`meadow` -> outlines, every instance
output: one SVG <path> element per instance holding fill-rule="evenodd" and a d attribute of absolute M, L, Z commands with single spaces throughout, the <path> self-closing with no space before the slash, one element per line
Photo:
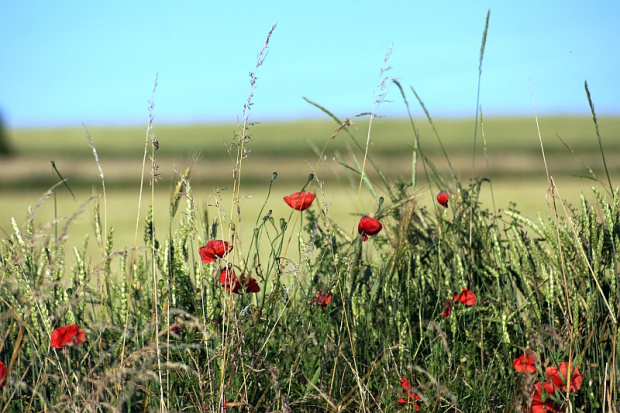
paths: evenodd
<path fill-rule="evenodd" d="M 11 131 L 10 135 L 14 156 L 0 161 L 0 229 L 6 234 L 11 232 L 11 218 L 25 219 L 29 206 L 35 206 L 43 194 L 60 179 L 51 166 L 52 161 L 75 195 L 62 188 L 55 192 L 55 200 L 44 203 L 37 213 L 38 222 L 48 222 L 55 216 L 68 216 L 94 193 L 100 191 L 101 178 L 86 136 L 87 130 L 95 143 L 108 190 L 108 218 L 115 229 L 115 238 L 120 245 L 133 245 L 138 204 L 145 127 L 104 127 L 24 128 Z M 348 135 L 329 141 L 337 126 L 332 120 L 265 121 L 252 127 L 251 161 L 244 166 L 244 209 L 256 210 L 262 203 L 272 172 L 279 172 L 272 189 L 276 200 L 296 190 L 313 171 L 323 183 L 328 203 L 339 222 L 347 217 L 355 202 L 356 175 L 344 165 L 352 163 L 352 143 Z M 506 209 L 512 201 L 525 216 L 535 218 L 537 213 L 550 214 L 547 194 L 548 185 L 538 139 L 535 119 L 531 117 L 489 117 L 482 124 L 486 142 L 487 161 L 483 157 L 482 145 L 478 145 L 478 159 L 473 176 L 490 178 L 493 188 L 486 187 L 480 194 L 481 203 L 490 208 Z M 161 176 L 155 195 L 159 204 L 166 203 L 179 172 L 192 162 L 192 183 L 197 201 L 204 205 L 219 192 L 229 190 L 235 160 L 226 148 L 239 125 L 231 124 L 156 125 L 153 129 L 160 143 L 157 158 Z M 600 175 L 603 171 L 592 118 L 583 116 L 555 116 L 540 118 L 549 169 L 563 197 L 571 204 L 579 204 L 581 194 L 591 200 L 591 182 L 581 160 Z M 448 174 L 449 170 L 434 131 L 434 126 L 460 179 L 466 181 L 472 176 L 473 132 L 475 125 L 472 119 L 433 119 L 433 126 L 424 118 L 415 119 L 426 156 L 436 164 L 441 173 Z M 408 119 L 379 118 L 373 128 L 372 156 L 377 165 L 391 182 L 410 180 L 414 137 Z M 608 167 L 612 176 L 620 176 L 620 137 L 620 118 L 602 117 L 599 121 L 605 137 Z M 90 234 L 93 229 L 92 217 L 88 210 L 73 224 L 79 234 Z M 351 128 L 352 135 L 361 140 L 368 129 L 368 119 L 359 118 Z M 428 207 L 435 195 L 425 188 L 418 188 L 417 202 Z M 327 142 L 329 147 L 321 163 L 317 164 L 318 155 Z M 165 219 L 167 211 L 155 209 L 157 219 Z M 376 184 L 379 179 L 374 171 L 368 171 L 369 179 Z M 69 239 L 70 246 L 82 245 L 84 239 Z M 577 155 L 572 154 L 562 142 L 566 142 Z M 283 213 L 282 204 L 271 206 Z M 417 166 L 417 175 L 423 172 L 422 164 Z M 147 211 L 144 204 L 140 212 L 142 218 Z M 89 254 L 95 259 L 97 252 L 89 250 Z"/>
<path fill-rule="evenodd" d="M 345 412 L 439 411 L 444 412 L 618 412 L 618 323 L 620 299 L 617 283 L 620 237 L 620 194 L 617 188 L 620 118 L 604 117 L 548 117 L 445 119 L 411 115 L 412 93 L 386 76 L 378 87 L 402 94 L 404 119 L 381 118 L 377 100 L 367 116 L 338 118 L 315 103 L 327 120 L 253 123 L 248 114 L 256 79 L 252 73 L 248 100 L 240 124 L 170 126 L 153 123 L 152 105 L 145 127 L 28 129 L 10 131 L 15 155 L 0 162 L 2 250 L 0 265 L 0 412 L 70 411 L 159 412 Z M 267 40 L 255 67 L 262 66 Z"/>

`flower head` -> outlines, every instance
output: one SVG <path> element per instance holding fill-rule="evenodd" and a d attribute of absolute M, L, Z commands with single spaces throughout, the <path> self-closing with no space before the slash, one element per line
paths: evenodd
<path fill-rule="evenodd" d="M 220 282 L 227 290 L 239 295 L 244 287 L 246 293 L 256 293 L 260 291 L 260 287 L 255 279 L 250 277 L 246 281 L 246 277 L 237 278 L 232 269 L 224 268 L 220 274 Z"/>
<path fill-rule="evenodd" d="M 199 254 L 203 263 L 208 264 L 219 258 L 222 258 L 228 254 L 233 248 L 228 242 L 221 240 L 211 240 L 204 246 L 199 248 Z"/>
<path fill-rule="evenodd" d="M 255 279 L 250 277 L 246 280 L 245 278 L 241 278 L 240 283 L 240 284 L 245 286 L 245 292 L 248 293 L 256 293 L 260 291 L 260 287 Z"/>
<path fill-rule="evenodd" d="M 545 377 L 551 380 L 556 387 L 560 388 L 566 393 L 566 387 L 569 367 L 569 363 L 565 362 L 561 362 L 558 367 L 552 366 L 547 367 L 545 373 Z M 583 378 L 577 367 L 574 367 L 570 375 L 570 383 L 568 383 L 569 391 L 577 391 L 580 389 Z"/>
<path fill-rule="evenodd" d="M 442 191 L 437 195 L 437 199 L 438 203 L 446 208 L 448 207 L 448 202 L 450 197 L 446 192 Z"/>
<path fill-rule="evenodd" d="M 362 241 L 367 241 L 369 235 L 374 236 L 378 234 L 382 229 L 382 225 L 379 220 L 368 216 L 362 216 L 359 222 L 358 227 L 358 232 L 362 237 Z"/>
<path fill-rule="evenodd" d="M 3 362 L 1 360 L 0 363 L 0 389 L 1 389 L 6 385 L 8 381 L 7 372 L 7 368 Z"/>
<path fill-rule="evenodd" d="M 535 372 L 536 370 L 534 357 L 531 354 L 525 353 L 520 356 L 514 359 L 513 360 L 513 366 L 518 373 L 523 373 L 530 374 Z"/>
<path fill-rule="evenodd" d="M 326 293 L 322 291 L 318 291 L 313 299 L 313 303 L 320 304 L 322 309 L 325 309 L 330 302 L 331 304 L 332 298 L 332 292 Z"/>
<path fill-rule="evenodd" d="M 316 194 L 307 192 L 296 192 L 283 198 L 286 203 L 292 208 L 299 211 L 302 211 L 308 208 L 312 203 L 316 196 Z"/>
<path fill-rule="evenodd" d="M 456 302 L 460 302 L 465 305 L 468 306 L 472 306 L 476 304 L 477 300 L 475 293 L 463 287 L 461 293 L 460 293 L 454 297 L 453 301 Z"/>
<path fill-rule="evenodd" d="M 555 388 L 552 382 L 544 382 L 546 383 L 537 382 L 534 386 L 531 394 L 532 398 L 531 403 L 531 413 L 543 413 L 550 412 L 555 413 L 559 411 L 559 406 L 549 397 L 555 395 Z"/>
<path fill-rule="evenodd" d="M 413 391 L 413 389 L 406 377 L 402 377 L 400 380 L 401 386 L 407 398 L 402 397 L 397 400 L 398 403 L 403 404 L 413 404 L 416 411 L 420 410 L 420 407 L 414 402 L 421 401 L 421 397 Z"/>
<path fill-rule="evenodd" d="M 75 324 L 59 327 L 52 332 L 50 341 L 50 345 L 55 348 L 63 348 L 69 346 L 82 344 L 86 340 L 86 336 L 80 327 Z"/>

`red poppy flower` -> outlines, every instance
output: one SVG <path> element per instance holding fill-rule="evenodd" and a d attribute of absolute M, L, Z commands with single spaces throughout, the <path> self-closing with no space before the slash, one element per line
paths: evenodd
<path fill-rule="evenodd" d="M 50 342 L 51 346 L 55 348 L 63 348 L 69 346 L 82 344 L 86 340 L 86 336 L 80 327 L 75 324 L 59 327 L 52 332 Z"/>
<path fill-rule="evenodd" d="M 253 277 L 246 280 L 245 276 L 238 279 L 232 270 L 225 268 L 220 272 L 220 282 L 227 290 L 232 292 L 236 294 L 240 294 L 241 290 L 245 287 L 245 293 L 256 293 L 260 291 L 260 288 L 256 280 Z"/>
<path fill-rule="evenodd" d="M 241 285 L 245 285 L 246 291 L 246 293 L 256 293 L 260 291 L 260 287 L 257 282 L 254 278 L 249 278 L 247 282 L 245 278 L 241 278 L 241 282 L 240 280 Z"/>
<path fill-rule="evenodd" d="M 228 242 L 220 240 L 211 240 L 204 246 L 199 248 L 199 254 L 201 258 L 203 263 L 208 264 L 219 258 L 222 258 L 228 254 L 233 248 Z"/>
<path fill-rule="evenodd" d="M 413 391 L 413 389 L 406 377 L 402 377 L 400 380 L 401 386 L 407 398 L 402 397 L 397 400 L 398 403 L 403 404 L 414 404 L 414 410 L 418 411 L 421 408 L 414 402 L 421 401 L 421 397 Z"/>
<path fill-rule="evenodd" d="M 321 291 L 317 291 L 317 292 L 314 299 L 313 297 L 313 303 L 316 303 L 321 305 L 322 309 L 325 309 L 330 302 L 331 304 L 332 298 L 332 293 L 330 292 L 326 294 L 325 292 Z"/>
<path fill-rule="evenodd" d="M 1 360 L 0 363 L 0 389 L 1 389 L 6 385 L 8 381 L 7 372 L 7 368 L 3 362 Z"/>
<path fill-rule="evenodd" d="M 472 306 L 476 304 L 477 300 L 475 293 L 463 287 L 461 293 L 460 293 L 454 297 L 453 301 L 456 302 L 460 302 L 465 305 L 468 306 Z"/>
<path fill-rule="evenodd" d="M 317 194 L 306 192 L 297 192 L 283 198 L 286 203 L 292 208 L 299 211 L 302 211 L 306 209 L 311 205 L 315 198 Z"/>
<path fill-rule="evenodd" d="M 170 327 L 169 332 L 172 333 L 177 334 L 177 335 L 181 333 L 181 327 L 178 325 L 172 325 L 174 326 Z"/>
<path fill-rule="evenodd" d="M 555 388 L 552 382 L 548 382 L 542 383 L 538 381 L 534 386 L 531 394 L 532 396 L 530 413 L 543 413 L 550 412 L 555 413 L 559 411 L 559 406 L 549 397 L 555 394 Z"/>
<path fill-rule="evenodd" d="M 568 391 L 566 389 L 567 376 L 568 376 L 569 363 L 565 362 L 559 363 L 559 368 L 552 366 L 547 367 L 545 373 L 545 377 L 551 380 L 556 387 L 561 388 L 564 392 Z M 575 367 L 570 375 L 569 391 L 577 391 L 580 389 L 583 377 L 579 370 Z"/>
<path fill-rule="evenodd" d="M 450 299 L 446 299 L 443 312 L 443 318 L 444 318 L 448 317 L 451 313 L 451 301 Z"/>
<path fill-rule="evenodd" d="M 534 357 L 530 354 L 525 353 L 520 356 L 514 359 L 513 360 L 513 366 L 518 373 L 523 373 L 530 374 L 535 372 L 536 370 Z"/>
<path fill-rule="evenodd" d="M 229 291 L 231 290 L 231 285 L 234 288 L 236 281 L 237 283 L 236 277 L 233 271 L 228 269 L 229 268 L 223 268 L 221 271 L 219 280 L 222 285 Z"/>
<path fill-rule="evenodd" d="M 358 233 L 361 234 L 363 242 L 368 240 L 368 235 L 373 236 L 377 235 L 382 229 L 382 225 L 379 220 L 371 217 L 366 216 L 362 216 L 359 222 L 358 227 Z"/>
<path fill-rule="evenodd" d="M 442 191 L 437 195 L 437 199 L 438 203 L 446 208 L 448 207 L 448 202 L 450 197 L 446 192 Z"/>

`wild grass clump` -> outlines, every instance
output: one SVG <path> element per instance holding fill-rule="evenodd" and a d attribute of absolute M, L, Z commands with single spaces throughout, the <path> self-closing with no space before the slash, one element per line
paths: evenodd
<path fill-rule="evenodd" d="M 12 232 L 2 240 L 0 287 L 0 406 L 2 412 L 61 411 L 297 411 L 391 411 L 404 410 L 484 412 L 511 411 L 616 411 L 618 404 L 618 311 L 620 304 L 617 283 L 620 193 L 617 189 L 605 194 L 593 187 L 596 202 L 570 208 L 551 187 L 552 216 L 523 217 L 514 205 L 506 211 L 489 210 L 478 200 L 489 179 L 475 177 L 464 183 L 453 173 L 445 178 L 428 159 L 412 119 L 413 162 L 411 179 L 393 182 L 380 172 L 378 182 L 369 179 L 365 168 L 376 167 L 370 149 L 371 129 L 360 143 L 349 119 L 341 120 L 316 103 L 336 124 L 315 167 L 296 192 L 284 200 L 271 198 L 271 189 L 278 176 L 275 171 L 268 180 L 262 209 L 250 212 L 242 211 L 242 166 L 248 159 L 253 142 L 248 114 L 257 79 L 253 73 L 243 121 L 230 144 L 233 174 L 231 206 L 217 190 L 205 205 L 198 202 L 191 185 L 191 161 L 173 186 L 169 205 L 155 205 L 153 193 L 158 190 L 156 152 L 161 144 L 153 133 L 151 103 L 143 163 L 150 158 L 151 203 L 145 218 L 138 214 L 135 246 L 114 246 L 114 227 L 107 226 L 104 177 L 92 138 L 90 142 L 102 177 L 103 215 L 97 193 L 69 217 L 58 217 L 47 223 L 37 223 L 35 206 L 22 224 L 14 220 Z M 351 140 L 352 157 L 363 161 L 346 167 L 358 178 L 358 197 L 373 199 L 375 207 L 364 211 L 360 201 L 349 222 L 336 222 L 330 215 L 329 197 L 321 182 L 323 155 L 334 138 Z M 81 248 L 66 251 L 72 223 L 93 203 L 95 239 L 102 258 L 99 262 L 87 261 L 88 236 Z M 382 68 L 376 104 L 368 116 L 372 119 L 390 80 Z M 154 219 L 154 208 L 169 210 L 168 221 L 159 222 Z M 417 202 L 429 192 L 440 197 L 425 208 Z M 256 69 L 263 64 L 273 27 L 258 57 Z M 251 239 L 241 239 L 241 226 L 251 226 Z M 46 193 L 40 202 L 48 202 L 62 181 Z M 273 212 L 286 202 L 291 207 L 287 215 Z M 424 177 L 416 177 L 417 161 L 423 165 Z M 75 265 L 67 265 L 67 253 L 75 257 Z M 406 103 L 408 93 L 396 83 Z"/>

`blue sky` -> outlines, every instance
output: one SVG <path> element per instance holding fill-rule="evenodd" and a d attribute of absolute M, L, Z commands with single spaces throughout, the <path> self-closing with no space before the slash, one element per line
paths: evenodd
<path fill-rule="evenodd" d="M 532 105 L 529 84 L 531 78 L 538 114 L 588 114 L 589 109 L 582 83 L 587 79 L 598 115 L 620 114 L 620 1 L 544 1 L 336 1 L 193 1 L 177 2 L 112 0 L 107 2 L 51 1 L 3 2 L 0 15 L 0 109 L 8 126 L 105 125 L 146 124 L 147 106 L 157 72 L 159 77 L 155 98 L 155 123 L 170 123 L 217 121 L 234 122 L 241 115 L 249 90 L 249 72 L 254 71 L 256 57 L 272 24 L 277 24 L 264 65 L 259 68 L 251 119 L 257 121 L 324 116 L 301 99 L 305 96 L 344 118 L 372 110 L 385 54 L 393 43 L 387 75 L 398 78 L 405 87 L 414 86 L 433 116 L 474 117 L 480 46 L 487 10 L 492 11 L 482 70 L 481 103 L 485 115 L 532 115 Z M 397 90 L 390 86 L 386 101 L 379 106 L 378 114 L 398 117 L 407 115 Z M 416 106 L 413 114 L 422 115 Z"/>

